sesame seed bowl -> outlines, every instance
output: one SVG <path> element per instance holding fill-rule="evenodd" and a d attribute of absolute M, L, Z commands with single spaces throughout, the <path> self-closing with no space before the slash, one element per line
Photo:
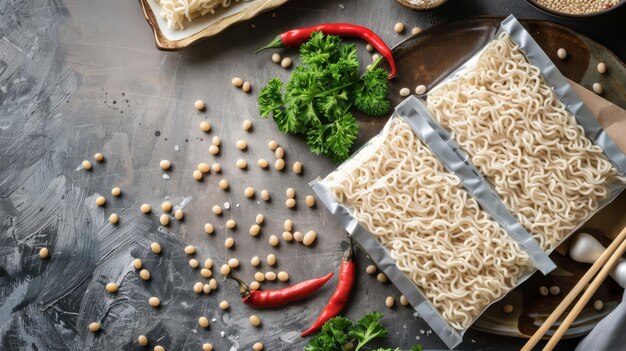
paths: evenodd
<path fill-rule="evenodd" d="M 548 0 L 525 0 L 530 4 L 541 11 L 551 15 L 563 18 L 576 19 L 582 19 L 600 16 L 613 11 L 625 4 L 626 0 L 592 0 L 582 1 Z"/>

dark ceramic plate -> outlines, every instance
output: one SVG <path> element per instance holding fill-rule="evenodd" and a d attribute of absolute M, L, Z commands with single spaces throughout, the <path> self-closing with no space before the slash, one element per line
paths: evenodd
<path fill-rule="evenodd" d="M 393 107 L 404 99 L 397 93 L 403 86 L 413 90 L 419 83 L 431 87 L 452 71 L 492 38 L 503 18 L 478 17 L 437 26 L 409 38 L 395 46 L 393 50 L 398 66 L 398 77 L 390 83 L 390 97 Z M 554 252 L 551 256 L 559 268 L 546 277 L 538 273 L 508 295 L 501 301 L 491 306 L 473 325 L 475 329 L 507 336 L 530 337 L 590 266 L 576 262 L 567 256 Z M 607 49 L 588 38 L 560 25 L 544 21 L 527 20 L 522 22 L 535 39 L 566 77 L 586 87 L 590 87 L 594 82 L 600 81 L 605 89 L 604 98 L 626 109 L 626 66 Z M 587 333 L 621 301 L 623 289 L 610 279 L 606 279 L 592 300 L 601 299 L 605 307 L 599 312 L 590 307 L 586 308 L 567 333 L 565 337 L 577 337 Z M 626 193 L 622 193 L 620 197 L 593 217 L 583 229 L 593 234 L 606 245 L 626 224 Z M 362 132 L 359 139 L 359 145 L 374 136 L 385 123 L 384 119 L 359 116 Z M 561 293 L 556 296 L 539 296 L 538 286 L 559 286 Z M 555 52 L 562 47 L 569 52 L 567 60 L 558 60 Z M 595 68 L 598 62 L 605 62 L 608 68 L 606 75 L 600 75 Z M 504 304 L 513 304 L 514 313 L 506 314 L 501 311 Z M 557 323 L 552 331 L 559 327 Z"/>

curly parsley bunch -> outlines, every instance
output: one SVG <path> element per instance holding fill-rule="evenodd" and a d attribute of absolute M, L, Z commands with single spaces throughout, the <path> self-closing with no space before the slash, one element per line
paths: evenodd
<path fill-rule="evenodd" d="M 359 71 L 359 65 L 355 44 L 341 44 L 341 39 L 336 36 L 329 36 L 316 32 L 300 49 L 301 65 L 294 70 L 283 94 L 283 82 L 277 78 L 271 79 L 261 91 L 258 101 L 261 116 L 265 118 L 271 114 L 281 133 L 303 134 L 312 153 L 325 155 L 338 162 L 345 160 L 349 155 L 352 146 L 358 135 L 359 129 L 357 122 L 350 110 L 354 108 L 368 115 L 379 116 L 387 114 L 390 108 L 390 103 L 387 99 L 388 89 L 387 74 L 383 69 L 374 67 L 361 75 Z"/>

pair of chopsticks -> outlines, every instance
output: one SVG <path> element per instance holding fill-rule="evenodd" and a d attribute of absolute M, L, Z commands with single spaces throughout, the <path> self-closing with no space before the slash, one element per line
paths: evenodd
<path fill-rule="evenodd" d="M 626 228 L 624 228 L 609 246 L 589 269 L 581 279 L 574 287 L 535 333 L 528 341 L 521 350 L 524 351 L 531 351 L 546 333 L 585 288 L 590 281 L 592 282 L 566 317 L 543 349 L 543 351 L 551 351 L 561 339 L 567 330 L 578 316 L 602 283 L 613 269 L 626 250 Z"/>

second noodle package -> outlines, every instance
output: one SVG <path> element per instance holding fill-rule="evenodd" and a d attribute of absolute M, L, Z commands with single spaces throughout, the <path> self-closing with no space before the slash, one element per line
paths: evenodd
<path fill-rule="evenodd" d="M 625 186 L 626 156 L 611 140 L 542 50 L 512 15 L 504 21 L 493 39 L 467 62 L 429 92 L 423 100 L 412 96 L 400 104 L 382 131 L 327 177 L 312 182 L 313 189 L 328 208 L 448 346 L 452 348 L 461 342 L 463 334 L 488 306 L 500 299 L 538 270 L 545 274 L 555 267 L 547 255 L 602 207 L 614 199 Z"/>

